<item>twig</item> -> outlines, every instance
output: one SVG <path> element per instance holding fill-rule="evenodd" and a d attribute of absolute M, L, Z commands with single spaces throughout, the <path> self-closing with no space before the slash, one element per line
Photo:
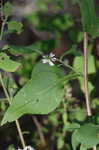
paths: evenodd
<path fill-rule="evenodd" d="M 3 4 L 2 0 L 1 1 L 1 8 L 2 22 L 1 31 L 0 36 L 0 40 L 4 39 L 3 38 L 4 28 L 7 20 L 7 16 L 4 20 L 3 15 Z M 25 148 L 26 144 L 25 146 L 25 141 L 23 136 L 21 128 L 18 120 L 15 121 L 16 125 L 19 135 L 19 137 L 20 137 L 23 148 Z M 11 99 L 12 99 L 9 95 L 4 84 L 1 73 L 0 76 L 0 81 L 3 89 L 6 97 L 10 106 L 11 103 Z"/>
<path fill-rule="evenodd" d="M 6 17 L 2 23 L 1 30 L 0 40 L 2 40 L 4 31 L 5 26 L 7 19 Z"/>
<path fill-rule="evenodd" d="M 64 65 L 63 66 L 68 68 L 74 72 L 75 73 L 82 76 L 81 72 L 77 72 L 73 67 L 68 64 L 66 64 L 60 60 L 58 59 L 56 60 L 60 63 L 62 64 L 60 65 Z"/>
<path fill-rule="evenodd" d="M 1 10 L 0 14 L 1 12 L 1 18 L 2 24 L 0 34 L 0 40 L 2 40 L 5 26 L 6 22 L 8 18 L 9 17 L 5 17 L 4 19 L 3 6 L 3 1 L 1 0 L 0 6 Z"/>
<path fill-rule="evenodd" d="M 42 131 L 40 123 L 38 121 L 34 115 L 32 118 L 37 128 L 41 141 L 43 146 L 46 146 L 46 142 Z"/>
<path fill-rule="evenodd" d="M 18 132 L 20 137 L 23 148 L 25 148 L 26 144 L 25 146 L 25 141 L 23 135 L 22 136 L 22 131 L 18 120 L 15 121 Z M 1 73 L 0 76 L 0 81 L 5 94 L 7 99 L 9 103 L 10 106 L 11 103 L 11 98 L 10 98 L 8 93 L 5 87 L 2 77 Z"/>
<path fill-rule="evenodd" d="M 24 138 L 22 132 L 19 121 L 17 120 L 15 121 L 16 125 L 19 135 L 19 137 L 20 137 L 23 148 L 27 147 L 26 146 Z"/>
<path fill-rule="evenodd" d="M 1 14 L 0 18 L 1 16 L 1 20 L 2 22 L 4 18 L 3 7 L 3 0 L 1 0 L 0 2 L 0 6 L 1 10 L 0 8 L 0 16 Z"/>
<path fill-rule="evenodd" d="M 83 42 L 84 46 L 84 88 L 85 94 L 86 104 L 87 114 L 89 117 L 92 116 L 92 113 L 90 105 L 89 91 L 88 86 L 88 49 L 87 51 L 88 43 L 88 36 L 86 32 L 84 32 L 84 44 Z M 96 146 L 95 147 L 94 145 L 93 150 L 96 150 Z"/>

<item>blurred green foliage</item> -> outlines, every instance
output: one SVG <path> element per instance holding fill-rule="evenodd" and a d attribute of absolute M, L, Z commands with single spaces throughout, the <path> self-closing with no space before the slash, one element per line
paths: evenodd
<path fill-rule="evenodd" d="M 24 17 L 29 23 L 33 25 L 37 31 L 42 32 L 46 32 L 53 33 L 53 36 L 47 40 L 40 40 L 28 46 L 9 45 L 3 48 L 0 56 L 1 59 L 0 63 L 1 63 L 0 69 L 2 69 L 3 79 L 5 85 L 7 89 L 10 96 L 14 96 L 15 103 L 14 108 L 18 110 L 23 99 L 24 102 L 24 95 L 22 98 L 21 94 L 22 88 L 24 91 L 24 85 L 26 85 L 27 81 L 30 87 L 26 88 L 25 93 L 29 98 L 33 98 L 34 95 L 32 91 L 36 89 L 37 86 L 42 88 L 40 90 L 41 92 L 44 87 L 47 83 L 49 85 L 51 81 L 56 80 L 57 73 L 61 74 L 61 71 L 65 73 L 67 77 L 71 74 L 68 73 L 75 73 L 71 69 L 64 65 L 64 61 L 68 61 L 73 68 L 75 72 L 79 72 L 83 75 L 83 56 L 82 47 L 83 35 L 83 31 L 87 31 L 90 35 L 90 42 L 88 50 L 89 52 L 89 68 L 88 72 L 89 80 L 89 88 L 91 103 L 91 107 L 93 112 L 93 116 L 89 118 L 87 116 L 85 102 L 84 90 L 83 81 L 83 77 L 79 75 L 77 79 L 72 76 L 63 82 L 62 89 L 60 93 L 51 89 L 53 93 L 51 93 L 49 89 L 49 93 L 46 97 L 46 94 L 42 94 L 39 98 L 44 100 L 48 102 L 48 108 L 51 103 L 51 99 L 52 95 L 54 98 L 52 102 L 51 109 L 54 107 L 54 100 L 58 94 L 63 94 L 61 93 L 64 89 L 64 94 L 63 99 L 58 99 L 60 103 L 59 107 L 49 114 L 47 115 L 40 115 L 36 116 L 39 126 L 40 124 L 40 132 L 36 123 L 32 121 L 32 114 L 30 120 L 28 120 L 28 115 L 24 120 L 24 117 L 20 119 L 23 124 L 22 124 L 25 131 L 31 131 L 24 135 L 27 143 L 32 145 L 40 150 L 44 149 L 51 150 L 55 149 L 60 150 L 69 150 L 76 149 L 81 143 L 81 149 L 85 149 L 90 148 L 99 143 L 97 126 L 93 124 L 99 124 L 99 96 L 98 92 L 99 87 L 98 82 L 99 69 L 97 66 L 98 61 L 93 54 L 93 38 L 99 37 L 99 24 L 97 15 L 95 11 L 94 2 L 93 0 L 73 0 L 80 8 L 81 18 L 79 18 L 80 22 L 80 26 L 76 26 L 75 19 L 72 14 L 68 13 L 57 13 L 65 7 L 63 1 L 57 0 L 54 1 L 50 0 L 45 1 L 47 2 L 37 0 L 37 6 L 39 7 L 39 11 L 34 12 Z M 58 49 L 61 43 L 64 39 L 63 36 L 69 40 L 64 42 L 68 48 L 66 52 L 65 47 L 61 55 L 58 59 L 63 61 L 63 65 L 59 62 L 56 63 L 56 67 L 60 67 L 60 71 L 58 72 L 54 68 L 50 69 L 50 66 L 47 65 L 47 74 L 45 74 L 42 65 L 38 68 L 36 70 L 40 75 L 35 74 L 33 75 L 32 73 L 38 63 L 46 53 L 49 53 L 55 49 Z M 24 25 L 20 22 L 14 20 L 10 20 L 12 13 L 12 5 L 7 2 L 4 6 L 4 15 L 7 20 L 6 25 L 6 29 L 4 35 L 8 33 L 15 33 L 20 35 L 24 30 Z M 15 139 L 15 143 L 8 142 L 6 145 L 6 150 L 14 150 L 21 145 L 19 141 L 19 138 L 14 127 L 8 131 L 8 126 L 2 127 L 1 135 L 6 132 L 10 133 L 3 137 L 0 136 L 2 142 L 2 138 L 7 142 L 10 138 L 13 142 L 13 136 Z M 0 89 L 1 89 L 0 106 L 0 121 L 1 121 L 8 107 L 8 103 L 1 86 Z M 13 105 L 7 110 L 10 110 L 13 117 L 13 119 L 7 116 L 5 121 L 11 121 L 20 116 L 29 112 L 29 108 L 25 108 L 18 117 L 16 114 L 14 117 L 13 109 Z M 48 110 L 46 106 L 41 102 L 38 109 L 40 113 L 37 114 L 42 114 L 43 111 Z M 48 14 L 49 6 L 52 2 L 54 10 L 54 15 Z M 36 81 L 31 87 L 30 79 L 30 78 L 34 77 Z M 43 135 L 46 144 L 43 145 L 40 133 Z M 30 104 L 32 109 L 36 107 L 35 104 Z M 30 93 L 26 93 L 30 89 L 28 88 L 32 88 Z M 4 144 L 0 144 L 0 148 L 1 150 Z M 69 60 L 73 57 L 72 64 Z M 19 93 L 19 96 L 17 100 L 17 93 Z M 4 59 L 1 57 L 4 53 Z M 72 136 L 72 145 L 71 142 L 71 134 Z M 53 78 L 50 79 L 51 74 Z M 19 67 L 18 71 L 15 70 Z M 13 73 L 9 73 L 7 72 L 15 72 Z M 36 114 L 36 111 L 32 113 Z M 21 63 L 21 68 L 19 66 Z M 62 46 L 59 48 L 62 49 Z M 48 82 L 46 81 L 48 78 Z M 56 109 L 56 102 L 55 107 Z"/>

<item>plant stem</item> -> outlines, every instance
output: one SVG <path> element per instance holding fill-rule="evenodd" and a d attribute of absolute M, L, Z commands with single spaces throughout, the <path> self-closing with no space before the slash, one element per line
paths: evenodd
<path fill-rule="evenodd" d="M 18 120 L 15 121 L 18 132 L 21 140 L 21 143 L 23 147 L 24 149 L 26 145 L 25 142 L 24 137 L 23 137 L 21 128 Z M 4 91 L 6 97 L 9 103 L 10 106 L 11 103 L 11 98 L 10 98 L 8 93 L 5 87 L 2 77 L 1 73 L 0 76 L 0 81 Z"/>
<path fill-rule="evenodd" d="M 0 40 L 4 39 L 3 38 L 4 28 L 7 20 L 7 16 L 4 20 L 3 15 L 3 4 L 2 0 L 1 1 L 1 9 L 2 19 L 2 23 L 0 36 Z M 23 136 L 21 128 L 18 120 L 15 121 L 16 125 L 19 135 L 21 142 L 21 143 L 23 147 L 24 149 L 26 145 L 25 146 L 25 141 Z M 6 97 L 10 106 L 11 103 L 11 99 L 12 99 L 9 95 L 4 84 L 1 73 L 0 74 L 0 79 L 2 87 L 4 91 Z"/>
<path fill-rule="evenodd" d="M 19 135 L 21 142 L 21 143 L 24 149 L 26 146 L 25 141 L 23 136 L 21 128 L 18 120 L 15 121 L 16 125 Z"/>
<path fill-rule="evenodd" d="M 2 40 L 4 31 L 4 29 L 7 19 L 7 17 L 4 18 L 3 7 L 3 1 L 1 0 L 0 6 L 1 10 L 0 14 L 1 12 L 1 19 L 2 23 L 0 35 L 0 40 Z"/>
<path fill-rule="evenodd" d="M 88 86 L 88 49 L 87 51 L 88 43 L 88 36 L 86 32 L 84 32 L 84 44 L 83 42 L 84 46 L 84 86 L 85 94 L 86 104 L 87 114 L 89 117 L 92 116 L 92 113 L 90 105 L 89 91 Z M 96 146 L 95 147 L 94 145 L 93 150 L 96 150 Z"/>
<path fill-rule="evenodd" d="M 58 62 L 62 64 L 60 65 L 64 65 L 63 66 L 68 68 L 73 71 L 73 72 L 82 76 L 81 72 L 76 71 L 73 67 L 68 64 L 64 64 L 64 62 L 60 61 L 62 60 L 57 59 Z"/>
<path fill-rule="evenodd" d="M 84 32 L 84 86 L 85 96 L 86 102 L 87 114 L 88 116 L 92 116 L 92 114 L 90 104 L 89 94 L 88 83 L 88 49 L 87 51 L 88 43 L 88 37 L 86 32 Z"/>
<path fill-rule="evenodd" d="M 3 38 L 4 29 L 6 22 L 7 18 L 5 19 L 4 20 L 2 24 L 1 29 L 0 40 L 4 39 Z"/>
<path fill-rule="evenodd" d="M 43 146 L 45 147 L 46 145 L 46 141 L 43 133 L 42 130 L 41 124 L 40 124 L 35 116 L 32 117 L 32 118 L 37 128 L 40 138 L 41 141 Z"/>

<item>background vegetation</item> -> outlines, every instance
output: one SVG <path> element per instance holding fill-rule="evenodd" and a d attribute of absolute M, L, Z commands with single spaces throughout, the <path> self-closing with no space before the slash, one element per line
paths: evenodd
<path fill-rule="evenodd" d="M 98 150 L 99 148 L 99 90 L 99 34 L 99 4 L 98 0 L 82 0 L 84 1 L 76 0 L 63 0 L 65 1 L 57 0 L 46 0 L 48 1 L 40 0 L 19 0 L 3 1 L 1 0 L 0 19 L 1 34 L 0 35 L 0 119 L 1 123 L 0 132 L 0 150 L 13 150 L 30 145 L 37 150 L 76 150 L 80 148 L 80 150 L 85 150 L 89 149 Z M 47 64 L 43 63 L 42 59 L 47 59 Z M 51 54 L 55 54 L 55 56 L 51 56 Z M 50 66 L 52 62 L 53 66 Z"/>

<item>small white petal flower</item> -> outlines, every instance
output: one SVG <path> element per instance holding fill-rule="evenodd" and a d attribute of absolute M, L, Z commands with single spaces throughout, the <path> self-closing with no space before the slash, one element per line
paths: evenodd
<path fill-rule="evenodd" d="M 24 150 L 36 150 L 30 146 L 27 146 L 27 148 L 26 146 Z"/>
<path fill-rule="evenodd" d="M 27 146 L 23 149 L 18 148 L 18 150 L 36 150 L 30 146 Z"/>
<path fill-rule="evenodd" d="M 55 54 L 51 53 L 50 54 L 49 56 L 51 57 L 55 57 Z"/>
<path fill-rule="evenodd" d="M 53 62 L 49 60 L 49 62 L 48 62 L 50 66 L 54 66 L 54 63 Z"/>
<path fill-rule="evenodd" d="M 58 59 L 54 57 L 50 59 L 53 61 L 54 62 Z"/>
<path fill-rule="evenodd" d="M 46 59 L 42 59 L 43 64 L 44 63 L 48 63 L 48 60 Z"/>
<path fill-rule="evenodd" d="M 43 57 L 45 60 L 47 56 L 48 58 L 48 55 L 44 55 Z"/>
<path fill-rule="evenodd" d="M 56 60 L 55 54 L 52 53 L 51 52 L 49 56 L 51 60 L 55 62 L 57 59 Z"/>
<path fill-rule="evenodd" d="M 54 56 L 56 55 L 52 53 L 50 53 L 49 57 L 48 55 L 44 55 L 42 61 L 43 63 L 47 63 L 51 66 L 55 66 L 54 65 L 53 61 L 54 62 L 58 59 Z"/>

